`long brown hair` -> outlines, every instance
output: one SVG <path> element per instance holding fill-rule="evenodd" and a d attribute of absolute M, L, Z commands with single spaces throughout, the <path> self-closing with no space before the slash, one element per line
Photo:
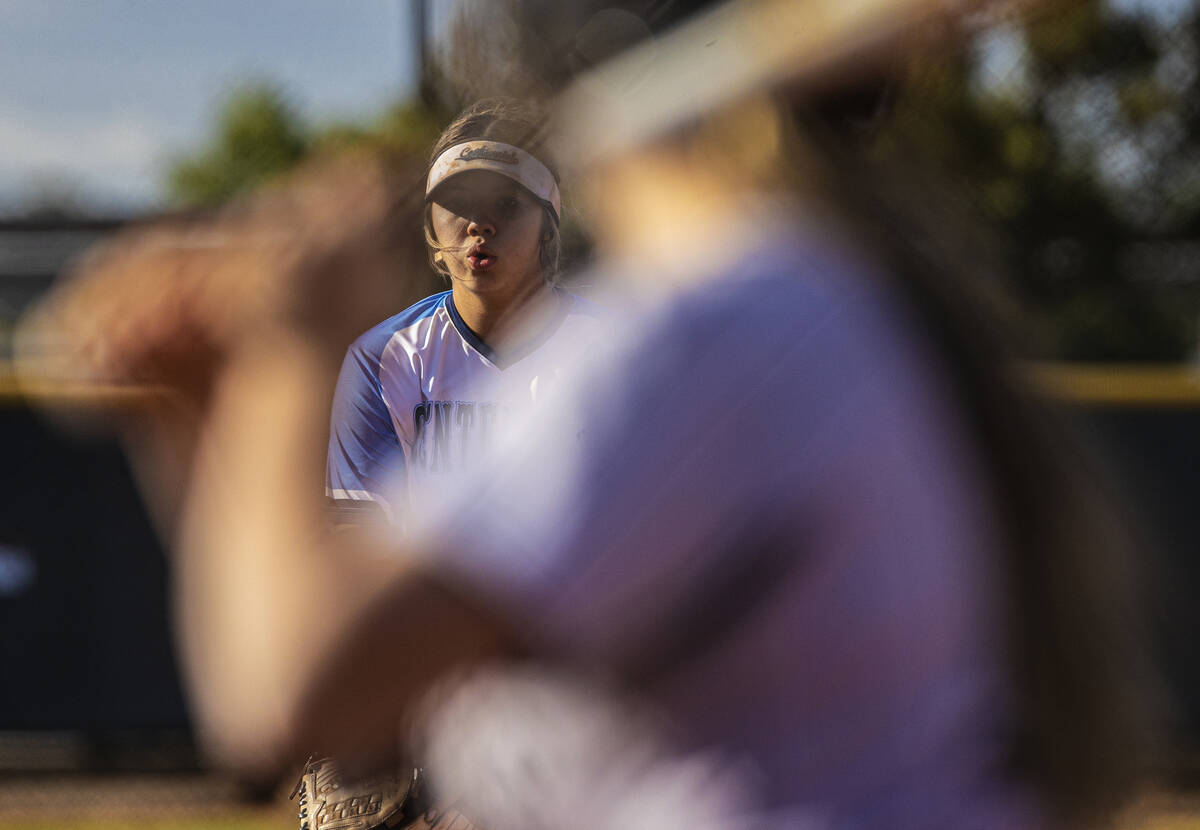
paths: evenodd
<path fill-rule="evenodd" d="M 951 209 L 926 222 L 939 191 L 935 172 L 915 167 L 920 162 L 909 155 L 890 161 L 859 134 L 860 119 L 843 120 L 839 109 L 810 101 L 803 107 L 789 102 L 797 132 L 792 137 L 817 150 L 823 182 L 817 185 L 821 197 L 886 266 L 911 314 L 933 345 L 953 382 L 988 466 L 1007 536 L 1001 574 L 1010 600 L 1008 646 L 1016 685 L 1018 733 L 1012 736 L 1013 766 L 1039 783 L 1064 826 L 1083 827 L 1107 818 L 1132 795 L 1146 766 L 1154 736 L 1148 706 L 1161 689 L 1149 660 L 1133 556 L 1135 537 L 1098 463 L 1063 419 L 1032 394 L 1030 377 L 1021 375 L 1014 347 L 995 322 L 994 306 L 979 289 L 981 262 L 955 244 L 970 236 L 969 220 Z M 946 214 L 959 216 L 955 225 L 945 225 Z"/>

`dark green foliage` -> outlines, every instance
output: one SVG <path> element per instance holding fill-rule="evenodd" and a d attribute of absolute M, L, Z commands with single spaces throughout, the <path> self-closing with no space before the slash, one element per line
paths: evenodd
<path fill-rule="evenodd" d="M 423 157 L 438 135 L 439 126 L 435 117 L 419 105 L 396 104 L 370 124 L 338 123 L 314 129 L 305 124 L 279 87 L 262 81 L 240 87 L 225 100 L 218 112 L 215 128 L 207 146 L 193 156 L 176 160 L 168 170 L 168 187 L 172 199 L 182 206 L 209 206 L 221 203 L 292 169 L 311 154 L 365 145 L 396 151 L 405 156 Z"/>
<path fill-rule="evenodd" d="M 969 50 L 915 67 L 908 92 L 901 100 L 881 152 L 918 152 L 947 175 L 985 222 L 998 225 L 1006 242 L 1003 269 L 1032 329 L 1041 334 L 1040 356 L 1059 359 L 1151 361 L 1187 359 L 1196 349 L 1200 302 L 1200 269 L 1182 263 L 1181 243 L 1200 233 L 1200 117 L 1196 103 L 1200 17 L 1194 9 L 1181 25 L 1167 25 L 1145 17 L 1118 14 L 1100 0 L 1072 0 L 1012 29 L 1000 58 L 1021 54 L 1005 71 L 989 76 L 979 52 Z"/>
<path fill-rule="evenodd" d="M 194 157 L 175 161 L 169 172 L 169 190 L 174 199 L 185 205 L 214 205 L 293 168 L 307 154 L 309 143 L 304 125 L 281 91 L 275 85 L 255 83 L 243 87 L 231 94 L 220 110 L 215 131 L 208 147 Z"/>
<path fill-rule="evenodd" d="M 314 135 L 313 146 L 319 150 L 336 149 L 365 144 L 423 158 L 439 135 L 441 126 L 438 119 L 428 109 L 416 104 L 399 103 L 390 107 L 370 124 L 334 124 L 323 128 Z"/>

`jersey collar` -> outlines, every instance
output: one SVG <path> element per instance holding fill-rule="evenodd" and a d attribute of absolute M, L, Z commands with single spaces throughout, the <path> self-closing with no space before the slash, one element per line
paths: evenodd
<path fill-rule="evenodd" d="M 505 370 L 540 348 L 560 327 L 568 314 L 570 303 L 569 297 L 556 288 L 550 288 L 556 303 L 554 312 L 541 331 L 521 344 L 518 348 L 499 353 L 489 345 L 464 322 L 455 305 L 452 292 L 446 293 L 445 306 L 451 321 L 462 338 L 476 351 L 499 369 Z"/>

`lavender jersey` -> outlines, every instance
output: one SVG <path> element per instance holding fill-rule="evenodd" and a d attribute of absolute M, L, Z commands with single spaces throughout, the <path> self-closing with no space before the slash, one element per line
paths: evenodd
<path fill-rule="evenodd" d="M 562 369 L 558 356 L 572 343 L 593 337 L 597 320 L 594 308 L 578 297 L 556 290 L 556 309 L 522 351 L 499 357 L 463 321 L 448 290 L 425 299 L 367 331 L 349 348 L 338 379 L 332 411 L 327 467 L 327 495 L 336 501 L 374 501 L 395 519 L 407 492 L 447 480 L 487 447 L 498 424 L 541 396 Z"/>
<path fill-rule="evenodd" d="M 1013 694 L 1004 653 L 1005 614 L 995 513 L 974 441 L 937 362 L 866 265 L 807 240 L 762 245 L 739 255 L 735 266 L 693 281 L 633 319 L 620 342 L 588 363 L 506 441 L 502 451 L 417 531 L 434 568 L 498 612 L 542 655 L 636 681 L 676 722 L 688 748 L 718 751 L 755 769 L 763 809 L 792 817 L 783 825 L 837 828 L 1027 828 L 1039 825 L 1039 807 L 1030 785 L 1006 767 L 1013 734 Z"/>

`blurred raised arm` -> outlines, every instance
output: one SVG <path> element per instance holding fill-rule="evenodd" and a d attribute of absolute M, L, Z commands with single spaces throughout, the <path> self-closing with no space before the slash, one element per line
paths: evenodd
<path fill-rule="evenodd" d="M 254 776 L 268 777 L 312 751 L 372 755 L 395 751 L 396 728 L 413 699 L 450 667 L 505 651 L 508 639 L 494 621 L 418 574 L 392 542 L 362 534 L 329 534 L 324 516 L 322 487 L 329 400 L 342 352 L 351 338 L 401 302 L 415 234 L 400 223 L 419 207 L 419 193 L 380 158 L 359 156 L 326 163 L 216 216 L 177 220 L 128 232 L 92 258 L 27 322 L 22 337 L 26 378 L 149 385 L 168 390 L 169 405 L 151 402 L 124 421 L 139 426 L 129 440 L 148 500 L 158 506 L 174 536 L 176 606 L 183 664 L 201 737 L 218 759 Z"/>

